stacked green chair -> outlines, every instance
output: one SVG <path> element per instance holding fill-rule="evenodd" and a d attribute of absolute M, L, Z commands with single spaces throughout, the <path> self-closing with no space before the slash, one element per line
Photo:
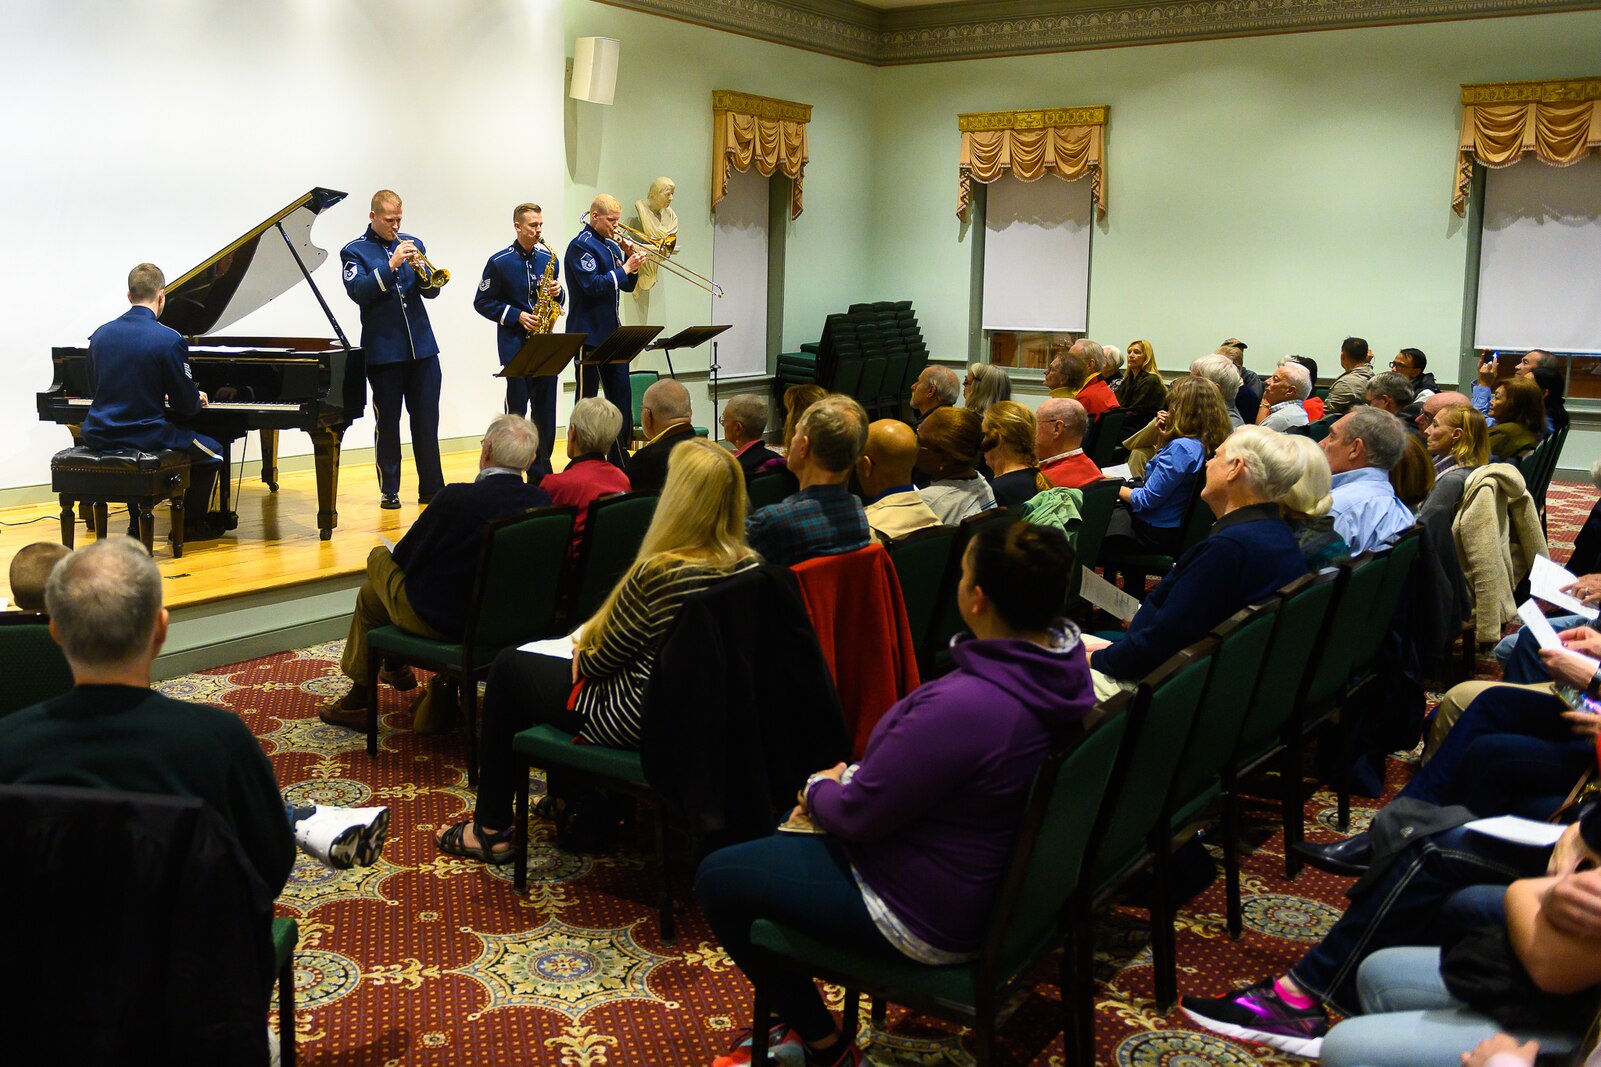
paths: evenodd
<path fill-rule="evenodd" d="M 898 954 L 865 950 L 854 944 L 826 942 L 770 920 L 757 920 L 751 927 L 752 943 L 796 968 L 845 987 L 844 1033 L 855 1037 L 860 993 L 973 1027 L 975 1061 L 982 1067 L 995 1063 L 995 1038 L 1033 970 L 1057 940 L 1058 919 L 1080 881 L 1095 813 L 1102 806 L 1128 717 L 1119 711 L 1096 709 L 1085 730 L 1053 748 L 1038 770 L 978 958 L 974 963 L 927 967 Z M 769 1007 L 758 999 L 754 1005 L 752 1063 L 766 1063 Z M 1062 956 L 1063 1004 L 1073 1003 L 1066 990 L 1091 981 L 1088 970 L 1069 970 L 1069 956 Z M 1064 1016 L 1064 1041 L 1070 1048 L 1074 1039 L 1072 1021 Z M 1093 997 L 1093 985 L 1082 985 L 1082 996 Z"/>
<path fill-rule="evenodd" d="M 28 707 L 67 692 L 73 687 L 73 677 L 61 649 L 49 634 L 49 617 L 42 613 L 0 613 L 0 676 L 6 679 L 5 687 L 0 687 L 0 716 Z"/>
<path fill-rule="evenodd" d="M 412 634 L 392 625 L 374 629 L 367 634 L 368 669 L 366 681 L 368 694 L 367 753 L 376 757 L 379 692 L 377 677 L 381 661 L 414 664 L 447 675 L 458 683 L 465 722 L 469 782 L 476 785 L 478 768 L 476 731 L 478 682 L 486 678 L 495 656 L 504 649 L 552 635 L 558 615 L 564 562 L 569 548 L 576 511 L 571 505 L 529 510 L 492 521 L 484 533 L 462 642 L 449 642 Z"/>
<path fill-rule="evenodd" d="M 590 503 L 573 572 L 573 592 L 568 620 L 570 624 L 580 623 L 590 618 L 632 564 L 655 512 L 658 499 L 656 493 L 630 492 L 598 498 Z"/>
<path fill-rule="evenodd" d="M 960 533 L 960 527 L 941 525 L 920 530 L 886 545 L 901 587 L 910 629 L 918 655 L 920 677 L 932 677 L 933 662 L 923 637 L 930 631 L 941 605 L 939 598 L 955 552 Z"/>

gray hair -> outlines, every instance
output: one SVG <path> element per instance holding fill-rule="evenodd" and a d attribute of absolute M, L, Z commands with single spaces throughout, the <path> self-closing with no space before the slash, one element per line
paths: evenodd
<path fill-rule="evenodd" d="M 1327 514 L 1332 505 L 1331 487 L 1332 477 L 1327 458 L 1320 445 L 1307 436 L 1299 434 L 1285 434 L 1284 439 L 1295 452 L 1301 468 L 1300 478 L 1279 498 L 1278 503 L 1289 512 L 1310 518 L 1317 518 Z"/>
<path fill-rule="evenodd" d="M 687 389 L 679 382 L 671 378 L 659 380 L 649 386 L 644 395 L 643 406 L 649 406 L 659 423 L 691 418 L 692 407 Z"/>
<path fill-rule="evenodd" d="M 795 435 L 807 437 L 812 458 L 826 471 L 837 474 L 850 470 L 866 447 L 868 420 L 865 410 L 853 397 L 831 393 L 808 408 L 797 423 Z"/>
<path fill-rule="evenodd" d="M 1379 395 L 1388 397 L 1394 401 L 1398 407 L 1403 407 L 1411 403 L 1414 397 L 1414 389 L 1409 379 L 1399 373 L 1391 372 L 1384 372 L 1371 377 L 1366 386 L 1366 391 L 1369 396 Z"/>
<path fill-rule="evenodd" d="M 1089 364 L 1092 374 L 1103 372 L 1106 367 L 1106 349 L 1099 343 L 1086 337 L 1077 342 L 1070 348 L 1070 352 L 1076 349 L 1082 358 Z"/>
<path fill-rule="evenodd" d="M 1296 388 L 1296 401 L 1304 401 L 1311 394 L 1313 386 L 1310 371 L 1301 363 L 1294 358 L 1287 356 L 1279 361 L 1278 367 L 1286 371 L 1287 376 Z"/>
<path fill-rule="evenodd" d="M 1220 389 L 1226 406 L 1232 406 L 1242 385 L 1242 377 L 1232 361 L 1227 356 L 1213 353 L 1194 360 L 1189 367 L 1191 375 L 1209 380 Z"/>
<path fill-rule="evenodd" d="M 491 421 L 484 438 L 489 447 L 491 460 L 495 465 L 525 471 L 535 460 L 539 447 L 538 429 L 527 419 L 519 415 L 501 414 Z"/>
<path fill-rule="evenodd" d="M 1122 370 L 1125 365 L 1125 358 L 1123 350 L 1117 346 L 1107 344 L 1103 349 L 1104 357 L 1102 365 L 1103 373 Z"/>
<path fill-rule="evenodd" d="M 1087 432 L 1089 423 L 1087 411 L 1079 401 L 1069 398 L 1050 398 L 1043 402 L 1038 409 L 1036 415 L 1036 421 L 1061 420 L 1064 432 L 1067 436 L 1082 439 Z"/>
<path fill-rule="evenodd" d="M 568 428 L 574 451 L 578 456 L 606 451 L 620 434 L 623 426 L 623 415 L 617 407 L 603 397 L 596 396 L 582 399 L 576 403 L 569 417 Z"/>
<path fill-rule="evenodd" d="M 769 420 L 769 407 L 765 399 L 758 394 L 747 393 L 736 395 L 730 398 L 725 405 L 725 414 L 740 426 L 748 439 L 756 439 L 764 436 Z"/>
<path fill-rule="evenodd" d="M 73 552 L 54 567 L 45 587 L 45 600 L 67 659 L 73 663 L 99 669 L 133 663 L 148 651 L 162 606 L 161 576 L 152 557 L 137 540 L 122 536 L 111 536 Z"/>
<path fill-rule="evenodd" d="M 961 396 L 961 382 L 949 367 L 930 365 L 923 372 L 925 383 L 933 392 L 941 404 L 949 406 L 955 405 Z"/>
<path fill-rule="evenodd" d="M 1345 416 L 1346 432 L 1351 439 L 1361 441 L 1364 445 L 1369 465 L 1386 471 L 1391 470 L 1399 460 L 1405 448 L 1407 434 L 1399 419 L 1394 415 L 1369 405 L 1364 405 L 1354 409 Z"/>
<path fill-rule="evenodd" d="M 1004 368 L 988 363 L 976 363 L 969 366 L 968 370 L 974 380 L 971 392 L 966 403 L 968 408 L 981 416 L 991 404 L 1011 399 L 1011 385 L 1009 377 Z"/>
<path fill-rule="evenodd" d="M 1242 460 L 1246 479 L 1262 500 L 1277 501 L 1290 491 L 1304 473 L 1304 464 L 1287 436 L 1261 426 L 1249 425 L 1236 429 L 1221 445 L 1218 452 Z"/>

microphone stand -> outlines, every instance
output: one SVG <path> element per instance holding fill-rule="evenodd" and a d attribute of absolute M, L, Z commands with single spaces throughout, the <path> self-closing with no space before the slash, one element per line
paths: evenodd
<path fill-rule="evenodd" d="M 709 372 L 711 390 L 710 394 L 713 410 L 713 441 L 721 441 L 720 428 L 717 405 L 718 396 L 717 392 L 719 368 L 718 357 L 718 341 L 712 340 L 712 351 Z"/>

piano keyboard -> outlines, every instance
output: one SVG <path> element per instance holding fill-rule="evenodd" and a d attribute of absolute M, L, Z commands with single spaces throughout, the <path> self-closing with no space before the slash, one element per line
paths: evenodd
<path fill-rule="evenodd" d="M 214 402 L 207 403 L 204 410 L 253 412 L 286 411 L 297 411 L 303 406 L 299 403 L 287 402 Z M 67 398 L 65 402 L 68 407 L 79 408 L 89 408 L 93 400 L 86 398 Z"/>

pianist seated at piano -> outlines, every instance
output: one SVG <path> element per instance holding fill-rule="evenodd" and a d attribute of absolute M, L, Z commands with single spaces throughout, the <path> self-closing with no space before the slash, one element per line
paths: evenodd
<path fill-rule="evenodd" d="M 348 695 L 318 712 L 322 722 L 365 731 L 371 693 L 366 688 L 367 669 L 366 634 L 373 628 L 392 624 L 417 635 L 438 640 L 461 641 L 466 625 L 467 599 L 463 592 L 472 588 L 483 534 L 491 520 L 552 503 L 546 490 L 526 484 L 525 473 L 538 454 L 538 434 L 533 424 L 521 416 L 502 414 L 492 420 L 483 438 L 476 480 L 444 486 L 391 553 L 381 544 L 371 550 L 344 647 L 340 669 L 353 681 Z M 413 731 L 435 734 L 452 728 L 453 707 L 443 696 L 443 684 L 436 675 L 423 695 L 413 706 Z M 408 665 L 394 670 L 380 669 L 379 681 L 403 692 L 417 686 Z"/>
<path fill-rule="evenodd" d="M 84 444 L 96 449 L 134 448 L 146 451 L 170 449 L 188 453 L 191 461 L 190 485 L 183 500 L 184 542 L 214 539 L 227 529 L 224 518 L 207 513 L 219 472 L 226 476 L 226 450 L 215 440 L 171 421 L 167 412 L 192 418 L 209 400 L 196 385 L 184 337 L 158 320 L 166 303 L 165 277 L 154 264 L 140 263 L 128 275 L 129 312 L 97 329 L 89 340 L 88 371 L 93 400 L 81 426 Z M 129 535 L 138 537 L 137 512 L 129 507 Z"/>

